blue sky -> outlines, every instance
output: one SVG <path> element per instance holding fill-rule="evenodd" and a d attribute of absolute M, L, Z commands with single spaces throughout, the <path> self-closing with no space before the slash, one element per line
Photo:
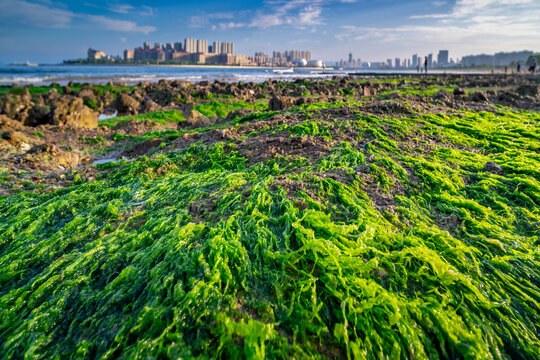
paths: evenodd
<path fill-rule="evenodd" d="M 313 57 L 327 61 L 347 58 L 349 52 L 361 60 L 381 61 L 395 57 L 406 58 L 415 53 L 422 55 L 432 53 L 436 56 L 439 49 L 449 49 L 451 58 L 474 54 L 527 49 L 540 52 L 540 0 L 452 0 L 447 1 L 337 0 L 197 1 L 151 1 L 91 0 L 69 1 L 41 0 L 0 0 L 0 63 L 26 60 L 55 63 L 64 59 L 85 57 L 88 47 L 100 49 L 112 54 L 120 54 L 124 49 L 139 46 L 143 41 L 176 42 L 188 37 L 235 42 L 235 52 L 252 56 L 255 51 L 298 49 L 312 50 Z"/>

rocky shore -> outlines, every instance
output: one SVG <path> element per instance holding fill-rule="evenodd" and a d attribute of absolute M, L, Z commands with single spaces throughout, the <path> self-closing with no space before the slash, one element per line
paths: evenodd
<path fill-rule="evenodd" d="M 532 76 L 478 75 L 430 75 L 426 76 L 337 77 L 330 80 L 248 83 L 160 81 L 156 83 L 25 87 L 0 87 L 0 309 L 0 358 L 196 358 L 538 358 L 540 309 L 538 244 L 540 231 L 540 78 Z"/>

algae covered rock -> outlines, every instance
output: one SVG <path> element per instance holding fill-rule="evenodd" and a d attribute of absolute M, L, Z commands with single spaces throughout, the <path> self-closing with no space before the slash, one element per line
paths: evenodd
<path fill-rule="evenodd" d="M 98 118 L 96 113 L 88 107 L 83 104 L 83 100 L 80 98 L 64 96 L 52 103 L 50 115 L 52 125 L 86 128 L 97 128 L 98 124 Z"/>

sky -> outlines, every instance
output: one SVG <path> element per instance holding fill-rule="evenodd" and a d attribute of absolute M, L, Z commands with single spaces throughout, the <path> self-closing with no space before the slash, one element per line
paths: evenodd
<path fill-rule="evenodd" d="M 450 58 L 459 58 L 465 55 L 524 50 L 540 51 L 540 0 L 438 0 L 434 1 L 350 0 L 255 0 L 221 1 L 102 0 L 57 1 L 52 0 L 0 0 L 0 63 L 29 61 L 44 63 L 58 63 L 65 59 L 84 58 L 89 47 L 101 50 L 113 55 L 121 54 L 125 48 L 134 49 L 145 41 L 166 43 L 183 41 L 187 36 L 212 41 L 231 41 L 235 43 L 235 53 L 252 55 L 257 51 L 271 52 L 295 49 L 312 51 L 312 58 L 330 61 L 348 58 L 349 53 L 363 61 L 383 61 L 389 58 L 409 58 L 414 54 L 426 55 L 433 52 L 435 58 L 440 49 L 450 50 Z"/>

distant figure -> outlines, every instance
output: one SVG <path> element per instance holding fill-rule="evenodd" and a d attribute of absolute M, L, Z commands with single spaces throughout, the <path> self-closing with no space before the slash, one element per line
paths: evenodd
<path fill-rule="evenodd" d="M 420 63 L 419 65 L 418 63 L 416 68 L 418 73 L 420 72 Z"/>
<path fill-rule="evenodd" d="M 424 70 L 427 75 L 428 60 L 426 55 L 425 57 L 424 62 L 424 69 L 426 70 Z"/>
<path fill-rule="evenodd" d="M 507 66 L 505 66 L 504 69 L 504 73 L 506 76 L 507 72 Z"/>
<path fill-rule="evenodd" d="M 521 71 L 521 65 L 519 61 L 517 64 L 517 68 L 516 69 L 517 73 L 520 73 Z"/>
<path fill-rule="evenodd" d="M 536 70 L 536 59 L 537 58 L 533 57 L 530 62 L 529 70 L 531 74 L 534 74 Z"/>

